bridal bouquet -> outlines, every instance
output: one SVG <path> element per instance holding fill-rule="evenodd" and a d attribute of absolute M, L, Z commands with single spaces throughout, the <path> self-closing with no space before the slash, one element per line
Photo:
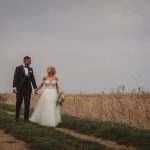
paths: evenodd
<path fill-rule="evenodd" d="M 62 103 L 64 102 L 65 95 L 64 97 L 64 92 L 60 92 L 57 99 L 56 104 L 57 105 L 61 105 L 62 107 Z"/>

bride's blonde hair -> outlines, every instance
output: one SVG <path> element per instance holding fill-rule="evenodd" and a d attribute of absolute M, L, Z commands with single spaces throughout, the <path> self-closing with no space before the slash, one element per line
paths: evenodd
<path fill-rule="evenodd" d="M 47 68 L 47 72 L 49 72 L 49 70 L 51 70 L 53 75 L 57 74 L 56 73 L 56 70 L 54 66 L 50 66 Z"/>

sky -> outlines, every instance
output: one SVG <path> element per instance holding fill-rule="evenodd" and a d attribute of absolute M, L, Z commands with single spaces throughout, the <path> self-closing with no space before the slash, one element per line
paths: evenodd
<path fill-rule="evenodd" d="M 27 55 L 32 58 L 32 66 L 38 86 L 40 84 L 42 79 L 46 74 L 47 67 L 51 65 L 55 66 L 59 80 L 60 89 L 67 93 L 90 93 L 109 92 L 117 89 L 120 85 L 124 84 L 127 91 L 138 88 L 138 86 L 142 86 L 146 91 L 150 91 L 150 8 L 150 0 L 0 0 L 0 69 L 0 92 L 10 92 L 12 89 L 13 78 L 15 67 L 22 64 L 23 57 Z"/>

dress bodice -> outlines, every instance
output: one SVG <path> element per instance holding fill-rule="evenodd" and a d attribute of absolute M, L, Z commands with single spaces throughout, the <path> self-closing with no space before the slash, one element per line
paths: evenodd
<path fill-rule="evenodd" d="M 56 88 L 56 83 L 57 81 L 56 80 L 52 80 L 51 83 L 49 80 L 45 80 L 44 83 L 45 88 L 54 89 Z"/>

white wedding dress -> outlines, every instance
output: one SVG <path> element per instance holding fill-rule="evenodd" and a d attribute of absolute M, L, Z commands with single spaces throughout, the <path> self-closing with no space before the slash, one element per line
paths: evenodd
<path fill-rule="evenodd" d="M 35 107 L 33 113 L 30 118 L 30 121 L 33 122 L 46 126 L 56 126 L 62 121 L 61 119 L 60 108 L 59 104 L 57 107 L 56 104 L 57 98 L 58 96 L 56 88 L 56 80 L 51 81 L 45 80 L 44 82 L 43 89 L 39 98 L 38 102 Z"/>

